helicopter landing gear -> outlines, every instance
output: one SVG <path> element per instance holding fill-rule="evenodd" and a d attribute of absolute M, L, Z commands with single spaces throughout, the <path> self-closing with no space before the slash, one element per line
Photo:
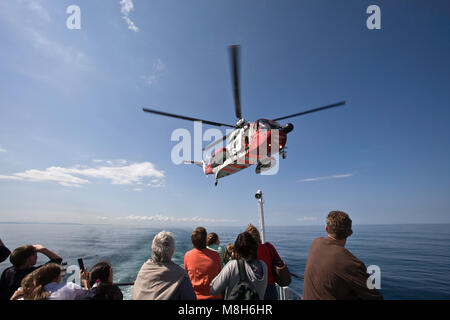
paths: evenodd
<path fill-rule="evenodd" d="M 255 169 L 255 173 L 258 174 L 262 173 L 261 172 L 261 167 L 263 166 L 261 162 L 259 160 Z"/>
<path fill-rule="evenodd" d="M 276 159 L 273 157 L 268 158 L 262 159 L 262 161 L 258 161 L 257 164 L 255 171 L 256 174 L 259 174 L 265 171 L 270 170 L 276 163 Z"/>
<path fill-rule="evenodd" d="M 287 157 L 287 152 L 284 150 L 283 150 L 280 152 L 282 159 L 286 159 Z"/>
<path fill-rule="evenodd" d="M 218 182 L 217 178 L 214 184 L 216 187 L 218 183 Z"/>

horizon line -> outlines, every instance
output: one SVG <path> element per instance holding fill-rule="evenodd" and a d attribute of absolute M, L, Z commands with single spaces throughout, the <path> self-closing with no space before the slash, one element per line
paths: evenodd
<path fill-rule="evenodd" d="M 141 224 L 135 223 L 124 224 L 106 223 L 91 223 L 69 222 L 51 222 L 29 221 L 0 221 L 0 224 L 44 224 L 67 225 L 100 225 L 123 226 L 139 226 L 146 227 Z M 372 226 L 383 225 L 435 225 L 450 224 L 450 220 L 449 222 L 429 222 L 423 223 L 421 222 L 411 223 L 363 223 L 353 224 L 353 226 L 363 226 L 370 225 Z M 325 223 L 321 224 L 312 224 L 278 225 L 267 225 L 265 226 L 280 227 L 299 227 L 320 226 L 324 226 Z M 231 227 L 229 228 L 246 227 L 248 224 L 238 225 L 217 225 L 205 223 L 203 225 L 214 227 Z M 183 225 L 179 224 L 173 226 L 176 227 L 190 227 L 187 225 Z M 165 227 L 168 225 L 161 222 L 161 227 L 162 225 Z M 158 227 L 160 226 L 155 226 L 147 225 L 150 227 Z"/>

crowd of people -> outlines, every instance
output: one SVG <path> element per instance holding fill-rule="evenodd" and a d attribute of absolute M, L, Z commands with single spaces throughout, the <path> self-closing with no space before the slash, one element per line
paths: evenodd
<path fill-rule="evenodd" d="M 268 242 L 262 243 L 259 231 L 255 226 L 249 224 L 244 232 L 240 233 L 234 242 L 222 247 L 217 233 L 208 233 L 204 227 L 196 227 L 191 234 L 192 250 L 187 251 L 184 256 L 184 268 L 172 261 L 176 248 L 176 243 L 173 233 L 161 230 L 154 238 L 151 247 L 151 257 L 144 262 L 138 273 L 131 292 L 131 300 L 223 300 L 244 299 L 277 300 L 277 262 L 282 261 L 274 245 Z M 5 261 L 8 257 L 12 265 L 4 270 L 0 279 L 0 300 L 123 300 L 122 290 L 113 282 L 113 267 L 107 262 L 99 262 L 89 270 L 80 270 L 81 285 L 71 282 L 62 282 L 62 257 L 41 245 L 27 245 L 17 248 L 11 252 L 0 239 L 0 262 Z M 306 300 L 335 299 L 383 299 L 381 293 L 376 289 L 367 287 L 368 275 L 364 264 L 345 248 L 346 240 L 352 233 L 352 222 L 347 213 L 340 211 L 331 211 L 327 217 L 325 230 L 328 236 L 318 238 L 313 241 L 305 268 L 302 298 Z M 38 253 L 47 256 L 50 260 L 42 266 L 36 266 Z"/>

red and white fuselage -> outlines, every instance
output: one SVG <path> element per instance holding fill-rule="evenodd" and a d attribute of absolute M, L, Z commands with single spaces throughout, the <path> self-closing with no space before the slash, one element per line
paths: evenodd
<path fill-rule="evenodd" d="M 287 133 L 283 131 L 278 123 L 274 121 L 265 119 L 259 119 L 233 131 L 228 138 L 226 146 L 216 149 L 208 163 L 203 163 L 203 170 L 206 175 L 214 174 L 217 179 L 233 174 L 254 164 L 262 164 L 268 169 L 273 166 L 275 160 L 272 156 L 284 149 L 287 139 Z"/>

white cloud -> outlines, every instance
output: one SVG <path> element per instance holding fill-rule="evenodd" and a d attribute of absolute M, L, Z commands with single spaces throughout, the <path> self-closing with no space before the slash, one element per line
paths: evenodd
<path fill-rule="evenodd" d="M 57 37 L 52 37 L 54 33 L 49 32 L 49 29 L 54 29 L 60 26 L 59 22 L 51 18 L 48 10 L 43 6 L 41 1 L 31 0 L 23 0 L 19 1 L 0 1 L 0 13 L 1 19 L 8 23 L 10 28 L 18 32 L 20 36 L 25 36 L 30 42 L 32 46 L 39 50 L 41 54 L 53 60 L 57 60 L 66 64 L 76 64 L 76 69 L 80 68 L 80 64 L 86 63 L 87 58 L 84 53 L 69 46 L 65 43 L 61 43 L 54 40 Z"/>
<path fill-rule="evenodd" d="M 156 62 L 153 64 L 153 68 L 157 71 L 162 71 L 165 67 L 165 66 L 161 59 L 159 57 Z"/>
<path fill-rule="evenodd" d="M 138 32 L 139 30 L 139 29 L 134 23 L 128 16 L 123 16 L 122 18 L 125 20 L 128 26 L 128 29 L 133 30 L 131 31 Z"/>
<path fill-rule="evenodd" d="M 29 0 L 28 3 L 28 8 L 34 12 L 34 13 L 38 14 L 39 18 L 47 22 L 51 21 L 50 20 L 50 16 L 48 12 L 45 8 L 42 7 L 40 3 L 34 0 Z"/>
<path fill-rule="evenodd" d="M 146 75 L 142 76 L 142 78 L 146 83 L 148 86 L 152 86 L 161 76 L 161 75 L 165 68 L 165 64 L 163 62 L 159 57 L 156 62 L 153 63 L 152 73 L 150 75 Z"/>
<path fill-rule="evenodd" d="M 70 187 L 79 187 L 84 184 L 91 183 L 86 178 L 104 179 L 109 180 L 111 184 L 126 185 L 147 185 L 157 187 L 163 186 L 165 176 L 163 171 L 157 170 L 153 164 L 149 162 L 135 163 L 127 165 L 116 165 L 112 160 L 110 166 L 99 166 L 94 168 L 82 167 L 79 164 L 72 168 L 56 167 L 51 167 L 44 170 L 33 169 L 23 172 L 10 175 L 0 175 L 0 180 L 15 180 L 35 182 L 56 182 L 63 186 Z M 123 162 L 127 160 L 119 160 Z M 151 180 L 150 184 L 147 180 Z M 84 179 L 79 177 L 80 176 L 84 177 Z"/>
<path fill-rule="evenodd" d="M 95 159 L 91 161 L 95 163 L 101 163 L 106 164 L 111 166 L 116 165 L 123 165 L 127 164 L 127 160 L 123 159 L 111 160 L 107 160 Z"/>
<path fill-rule="evenodd" d="M 157 76 L 154 74 L 147 76 L 142 76 L 142 78 L 148 86 L 152 86 L 155 82 L 157 80 Z"/>
<path fill-rule="evenodd" d="M 348 174 L 343 174 L 335 175 L 320 177 L 309 178 L 305 179 L 297 180 L 299 182 L 310 182 L 322 180 L 334 179 L 345 178 L 350 177 L 355 175 L 352 173 Z"/>
<path fill-rule="evenodd" d="M 128 15 L 130 12 L 134 10 L 134 5 L 132 1 L 133 0 L 120 0 L 121 9 L 121 13 L 124 15 Z"/>
<path fill-rule="evenodd" d="M 18 180 L 36 182 L 43 181 L 47 181 L 56 182 L 64 186 L 78 187 L 82 184 L 89 183 L 89 181 L 72 175 L 67 172 L 67 169 L 59 167 L 51 167 L 44 170 L 39 170 L 33 169 L 20 173 L 16 173 L 10 176 L 1 175 L 0 179 Z"/>
<path fill-rule="evenodd" d="M 0 148 L 0 152 L 7 152 L 7 150 L 1 147 Z"/>
<path fill-rule="evenodd" d="M 134 11 L 134 5 L 132 0 L 120 0 L 121 9 L 122 17 L 126 22 L 128 26 L 128 30 L 129 29 L 133 31 L 138 33 L 139 29 L 129 17 L 131 11 Z"/>
<path fill-rule="evenodd" d="M 176 217 L 160 215 L 146 216 L 141 216 L 131 215 L 129 216 L 112 218 L 102 217 L 97 217 L 98 219 L 105 220 L 107 219 L 112 220 L 142 221 L 163 222 L 185 222 L 208 223 L 214 223 L 218 222 L 223 223 L 235 222 L 238 220 L 224 219 L 218 219 L 198 217 L 199 216 L 191 217 Z"/>
<path fill-rule="evenodd" d="M 65 20 L 55 19 L 50 15 L 52 11 L 48 1 L 26 0 L 0 1 L 0 19 L 10 32 L 11 39 L 15 39 L 20 48 L 26 48 L 24 52 L 33 57 L 29 59 L 23 59 L 19 62 L 14 59 L 7 61 L 18 74 L 39 82 L 56 87 L 60 90 L 66 91 L 74 88 L 74 84 L 79 83 L 82 75 L 92 75 L 93 60 L 80 49 L 73 46 L 66 38 L 61 37 L 60 29 L 65 26 Z M 64 9 L 61 13 L 65 15 Z"/>
<path fill-rule="evenodd" d="M 27 32 L 31 39 L 33 46 L 39 50 L 45 56 L 52 59 L 57 59 L 65 64 L 69 64 L 77 66 L 77 68 L 81 68 L 86 69 L 88 64 L 88 60 L 86 56 L 83 52 L 68 46 L 55 41 L 51 40 L 45 36 L 41 33 L 32 28 L 28 28 Z"/>

